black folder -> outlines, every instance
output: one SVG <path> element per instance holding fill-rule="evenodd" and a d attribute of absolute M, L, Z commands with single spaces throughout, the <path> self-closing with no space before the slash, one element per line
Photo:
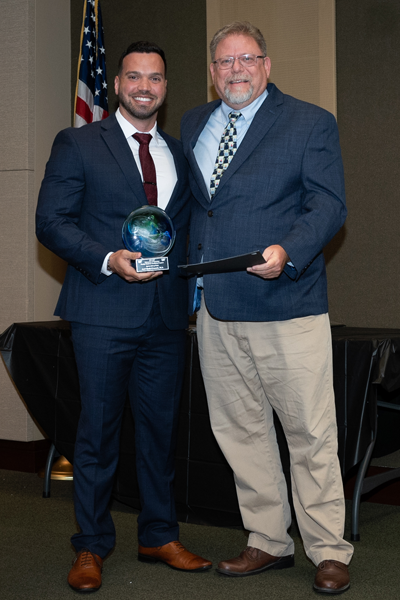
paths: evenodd
<path fill-rule="evenodd" d="M 250 253 L 213 261 L 184 265 L 179 265 L 179 267 L 189 273 L 194 273 L 199 275 L 208 274 L 226 273 L 246 270 L 247 268 L 255 265 L 264 263 L 265 261 L 260 251 L 255 251 Z"/>

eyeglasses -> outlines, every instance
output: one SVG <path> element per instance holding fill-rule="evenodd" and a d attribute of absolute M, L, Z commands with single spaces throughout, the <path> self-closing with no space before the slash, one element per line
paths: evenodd
<path fill-rule="evenodd" d="M 246 67 L 251 67 L 257 65 L 257 59 L 260 58 L 264 59 L 264 56 L 258 56 L 254 54 L 245 54 L 237 57 L 223 57 L 213 61 L 213 64 L 216 64 L 219 69 L 224 70 L 230 69 L 234 66 L 235 60 L 238 60 L 241 66 Z"/>

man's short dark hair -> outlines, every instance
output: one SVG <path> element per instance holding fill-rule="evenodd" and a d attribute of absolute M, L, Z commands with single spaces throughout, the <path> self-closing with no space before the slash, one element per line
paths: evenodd
<path fill-rule="evenodd" d="M 118 63 L 118 75 L 121 73 L 122 65 L 124 58 L 128 55 L 132 53 L 155 53 L 159 55 L 162 59 L 164 63 L 165 71 L 165 76 L 167 71 L 167 66 L 165 54 L 163 50 L 156 44 L 151 42 L 143 41 L 139 41 L 133 43 L 129 45 L 125 52 L 121 56 Z"/>

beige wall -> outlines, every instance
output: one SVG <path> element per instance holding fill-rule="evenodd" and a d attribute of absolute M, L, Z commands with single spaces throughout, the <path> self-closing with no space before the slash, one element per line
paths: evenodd
<path fill-rule="evenodd" d="M 335 0 L 270 0 L 252 0 L 251 4 L 236 0 L 207 0 L 207 44 L 219 28 L 235 20 L 246 20 L 257 26 L 263 33 L 267 43 L 267 50 L 272 62 L 270 81 L 274 83 L 285 93 L 318 105 L 336 114 L 336 72 L 335 49 Z M 211 80 L 209 76 L 209 100 L 215 98 Z"/>
<path fill-rule="evenodd" d="M 397 97 L 396 53 L 391 50 L 398 44 L 395 15 L 399 9 L 395 0 L 386 3 L 394 8 L 394 16 L 387 15 L 387 21 L 373 19 L 368 11 L 372 1 L 347 3 L 343 0 L 338 6 L 339 121 L 345 167 L 349 218 L 346 225 L 327 249 L 330 313 L 333 320 L 359 326 L 399 327 L 398 296 L 400 281 L 397 264 L 389 270 L 400 243 L 396 216 L 398 211 L 396 168 L 399 121 L 393 108 Z M 0 332 L 16 321 L 51 320 L 64 271 L 58 259 L 37 244 L 34 234 L 34 213 L 37 194 L 52 140 L 57 131 L 70 124 L 71 80 L 70 0 L 7 0 L 0 0 L 0 124 L 2 135 L 0 151 L 0 194 L 1 209 L 0 230 Z M 219 27 L 235 19 L 246 19 L 255 23 L 265 34 L 272 63 L 271 79 L 285 92 L 320 105 L 336 114 L 335 0 L 254 0 L 246 4 L 237 0 L 210 0 L 194 3 L 176 0 L 167 3 L 157 0 L 156 21 L 144 5 L 128 0 L 119 0 L 120 11 L 115 13 L 115 0 L 102 0 L 103 19 L 106 24 L 107 59 L 111 78 L 121 49 L 140 36 L 152 38 L 165 47 L 169 61 L 169 85 L 171 89 L 166 114 L 167 131 L 178 136 L 180 116 L 185 109 L 204 102 L 205 76 L 208 66 L 205 56 L 205 1 L 207 5 L 207 35 L 208 41 Z M 28 441 L 40 436 L 0 362 L 0 438 Z M 83 0 L 71 0 L 72 11 L 75 16 L 74 43 L 77 48 Z M 197 51 L 186 63 L 181 50 L 189 45 Z M 166 26 L 169 22 L 182 24 L 183 38 Z M 385 51 L 384 61 L 375 50 L 378 46 Z M 211 81 L 207 90 L 211 99 Z"/>
<path fill-rule="evenodd" d="M 2 283 L 0 306 L 0 332 L 14 322 L 51 319 L 66 267 L 53 255 L 38 244 L 34 234 L 34 214 L 37 195 L 52 141 L 57 131 L 70 124 L 71 91 L 70 86 L 71 59 L 70 20 L 70 0 L 0 0 L 0 48 L 2 59 L 0 66 L 0 123 L 3 140 L 0 156 L 0 176 L 2 211 L 0 230 L 0 276 Z M 285 92 L 322 106 L 336 113 L 334 0 L 260 0 L 245 4 L 236 0 L 207 0 L 207 25 L 208 41 L 218 28 L 235 19 L 246 19 L 256 24 L 265 34 L 272 67 L 271 79 Z M 8 377 L 3 364 L 0 364 L 0 438 L 27 441 L 37 439 L 40 435 Z M 111 31 L 114 19 L 108 18 Z M 209 80 L 209 99 L 212 88 Z M 107 12 L 107 1 L 102 8 Z"/>
<path fill-rule="evenodd" d="M 65 0 L 0 0 L 0 9 L 0 128 L 2 135 L 0 158 L 1 221 L 0 226 L 0 277 L 1 285 L 0 308 L 0 332 L 14 322 L 51 319 L 64 268 L 52 254 L 39 247 L 34 235 L 34 217 L 37 194 L 53 139 L 58 130 L 70 124 L 70 1 Z M 12 384 L 2 363 L 0 363 L 0 439 L 30 441 L 41 437 Z"/>
<path fill-rule="evenodd" d="M 344 228 L 328 249 L 334 259 L 329 265 L 329 298 L 337 313 L 336 320 L 358 327 L 400 328 L 399 298 L 400 294 L 400 237 L 399 233 L 400 211 L 399 164 L 400 114 L 398 107 L 400 95 L 399 65 L 400 47 L 400 0 L 387 0 L 380 2 L 373 0 L 337 0 L 338 121 L 345 170 L 346 192 L 349 215 Z"/>

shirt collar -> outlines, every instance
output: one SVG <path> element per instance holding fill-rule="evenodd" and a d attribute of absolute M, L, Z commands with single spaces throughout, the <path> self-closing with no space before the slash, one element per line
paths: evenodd
<path fill-rule="evenodd" d="M 136 133 L 147 133 L 151 134 L 153 139 L 150 141 L 153 142 L 154 141 L 158 146 L 159 142 L 157 128 L 157 121 L 151 130 L 147 132 L 142 132 L 138 130 L 123 116 L 118 108 L 115 114 L 117 120 L 126 138 L 128 138 Z"/>
<path fill-rule="evenodd" d="M 247 106 L 241 109 L 236 110 L 233 108 L 228 106 L 225 102 L 221 101 L 221 109 L 225 123 L 229 120 L 228 116 L 230 112 L 240 112 L 243 117 L 247 122 L 251 122 L 261 105 L 265 100 L 268 94 L 267 88 L 254 101 Z"/>

